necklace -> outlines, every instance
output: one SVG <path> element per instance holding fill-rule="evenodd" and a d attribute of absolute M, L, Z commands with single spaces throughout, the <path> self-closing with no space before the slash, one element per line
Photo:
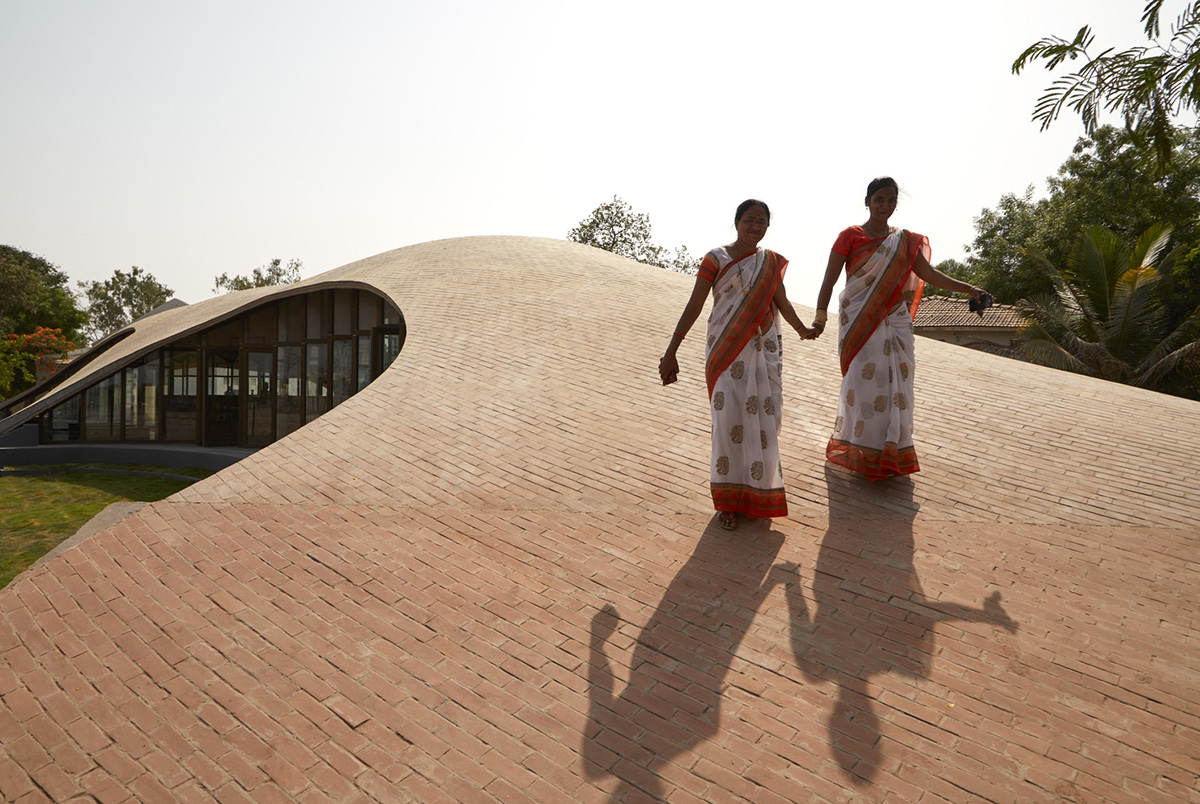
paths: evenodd
<path fill-rule="evenodd" d="M 742 287 L 742 292 L 745 297 L 749 292 L 744 280 L 742 270 L 742 264 L 750 254 L 749 253 L 736 261 L 739 279 L 739 281 Z M 757 249 L 755 249 L 753 254 L 757 255 Z M 731 252 L 731 258 L 734 256 Z"/>
<path fill-rule="evenodd" d="M 876 239 L 881 238 L 887 236 L 891 231 L 890 227 L 885 227 L 884 233 L 880 235 L 873 234 L 865 225 L 862 228 L 865 234 L 867 234 L 869 238 Z"/>

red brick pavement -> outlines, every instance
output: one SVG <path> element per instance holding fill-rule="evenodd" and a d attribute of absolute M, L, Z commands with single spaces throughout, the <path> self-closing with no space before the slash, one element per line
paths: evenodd
<path fill-rule="evenodd" d="M 1200 405 L 923 341 L 919 345 L 917 436 L 923 471 L 912 479 L 869 485 L 823 464 L 838 379 L 832 338 L 806 344 L 785 336 L 785 465 L 792 516 L 728 533 L 714 527 L 706 497 L 708 429 L 697 337 L 685 342 L 681 384 L 665 390 L 654 381 L 656 360 L 688 291 L 689 279 L 561 242 L 481 237 L 402 248 L 308 281 L 366 282 L 391 294 L 405 314 L 410 336 L 397 363 L 373 386 L 296 434 L 172 498 L 146 507 L 29 571 L 0 593 L 0 792 L 6 801 L 187 802 L 1167 802 L 1200 800 L 1200 650 L 1197 646 Z"/>

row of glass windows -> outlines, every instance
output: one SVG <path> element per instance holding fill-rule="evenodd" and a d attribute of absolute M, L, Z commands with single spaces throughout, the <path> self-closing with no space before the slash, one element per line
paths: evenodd
<path fill-rule="evenodd" d="M 214 446 L 263 446 L 301 427 L 361 390 L 391 364 L 403 346 L 404 330 L 400 312 L 370 291 L 341 290 L 319 291 L 270 303 L 202 333 L 183 338 L 104 378 L 43 415 L 40 430 L 42 443 L 80 441 L 191 442 Z"/>

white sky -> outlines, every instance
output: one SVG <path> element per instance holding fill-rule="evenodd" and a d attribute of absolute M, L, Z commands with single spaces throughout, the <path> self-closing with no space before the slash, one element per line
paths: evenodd
<path fill-rule="evenodd" d="M 77 280 L 102 280 L 134 264 L 152 273 L 188 303 L 207 299 L 220 272 L 244 274 L 276 257 L 303 260 L 305 277 L 393 248 L 446 237 L 499 234 L 561 238 L 597 206 L 617 195 L 651 219 L 654 241 L 670 250 L 683 244 L 696 256 L 731 239 L 734 207 L 746 197 L 761 197 L 772 206 L 773 224 L 764 244 L 792 260 L 787 283 L 793 302 L 813 306 L 830 245 L 841 228 L 866 219 L 862 201 L 869 179 L 889 173 L 902 185 L 901 205 L 892 222 L 929 235 L 935 261 L 962 257 L 980 210 L 1033 183 L 1039 195 L 1083 131 L 1072 112 L 1043 133 L 1029 116 L 1051 77 L 1040 65 L 1014 78 L 1009 65 L 1026 46 L 1050 34 L 1067 37 L 1091 23 L 1100 47 L 1142 45 L 1141 0 L 1046 0 L 817 3 L 794 0 L 656 2 L 652 0 L 465 2 L 254 0 L 173 3 L 151 0 L 0 2 L 0 242 L 42 255 Z M 1169 2 L 1164 27 L 1183 7 Z"/>

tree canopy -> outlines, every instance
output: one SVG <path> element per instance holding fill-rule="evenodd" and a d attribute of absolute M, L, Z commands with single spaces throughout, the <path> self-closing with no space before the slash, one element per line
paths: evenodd
<path fill-rule="evenodd" d="M 938 265 L 942 270 L 991 291 L 999 301 L 1010 304 L 1052 289 L 1052 283 L 1037 255 L 1043 255 L 1052 264 L 1065 266 L 1073 243 L 1086 228 L 1100 225 L 1129 244 L 1157 221 L 1173 227 L 1174 241 L 1190 249 L 1200 244 L 1200 133 L 1193 129 L 1179 129 L 1180 152 L 1171 169 L 1157 173 L 1145 170 L 1141 150 L 1134 134 L 1122 128 L 1101 125 L 1091 137 L 1079 138 L 1072 154 L 1048 182 L 1048 197 L 1034 201 L 1032 185 L 1023 194 L 1005 194 L 994 209 L 984 209 L 975 220 L 976 236 L 964 263 L 950 261 Z M 1200 268 L 1200 251 L 1190 263 L 1186 258 L 1177 263 L 1171 277 L 1172 287 L 1184 288 L 1195 278 L 1195 291 L 1200 293 L 1200 277 L 1191 275 Z"/>
<path fill-rule="evenodd" d="M 1112 47 L 1092 56 L 1095 37 L 1090 26 L 1082 26 L 1072 40 L 1052 35 L 1033 44 L 1020 54 L 1011 67 L 1014 75 L 1040 59 L 1051 73 L 1066 61 L 1084 60 L 1082 67 L 1073 73 L 1057 78 L 1038 101 L 1032 117 L 1045 129 L 1068 107 L 1079 114 L 1089 136 L 1097 129 L 1102 111 L 1115 112 L 1124 117 L 1126 128 L 1142 142 L 1148 143 L 1161 168 L 1172 162 L 1175 143 L 1173 120 L 1184 111 L 1200 113 L 1200 0 L 1188 3 L 1171 28 L 1171 38 L 1163 44 L 1160 17 L 1166 0 L 1148 0 L 1141 16 L 1148 44 L 1119 51 Z"/>
<path fill-rule="evenodd" d="M 275 258 L 266 265 L 254 269 L 251 275 L 231 275 L 224 273 L 215 278 L 214 292 L 230 292 L 259 287 L 290 284 L 300 280 L 303 263 L 298 259 L 292 259 L 284 267 L 280 258 Z"/>
<path fill-rule="evenodd" d="M 59 328 L 67 339 L 77 340 L 87 320 L 87 315 L 78 305 L 74 294 L 69 290 L 69 278 L 59 267 L 41 257 L 8 245 L 0 245 L 0 336 L 34 333 L 38 327 Z"/>
<path fill-rule="evenodd" d="M 629 205 L 615 195 L 612 201 L 601 204 L 566 235 L 568 240 L 602 249 L 639 262 L 693 275 L 698 270 L 699 260 L 692 257 L 684 246 L 677 247 L 674 256 L 669 256 L 666 249 L 653 243 L 649 216 L 643 213 L 635 213 Z"/>
<path fill-rule="evenodd" d="M 115 270 L 113 276 L 104 282 L 92 281 L 78 283 L 88 304 L 89 323 L 85 334 L 94 342 L 138 319 L 169 300 L 173 294 L 173 290 L 159 282 L 154 276 L 134 265 L 129 272 Z"/>

